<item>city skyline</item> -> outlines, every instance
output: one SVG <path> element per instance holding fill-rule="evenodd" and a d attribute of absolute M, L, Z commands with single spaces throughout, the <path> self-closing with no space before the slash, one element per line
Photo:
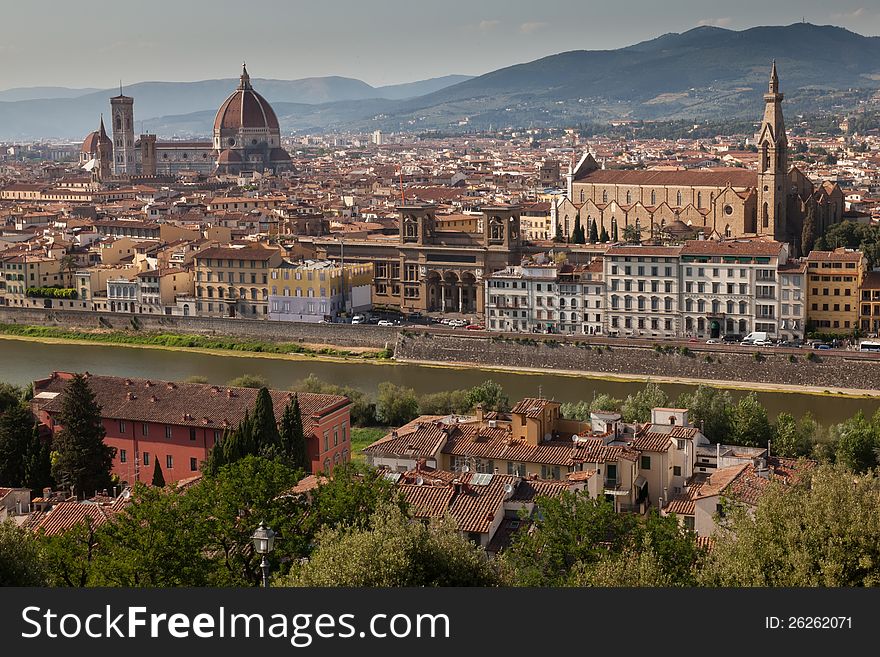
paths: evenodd
<path fill-rule="evenodd" d="M 335 75 L 360 79 L 376 87 L 453 74 L 474 75 L 564 51 L 616 49 L 671 32 L 683 32 L 703 24 L 739 30 L 762 25 L 784 25 L 803 20 L 817 24 L 832 24 L 869 36 L 880 34 L 880 8 L 867 8 L 863 0 L 846 1 L 831 7 L 815 0 L 779 2 L 772 5 L 748 0 L 733 9 L 719 0 L 680 0 L 664 3 L 629 0 L 598 7 L 560 0 L 538 8 L 487 0 L 474 9 L 457 0 L 440 5 L 412 6 L 399 0 L 383 0 L 369 5 L 342 0 L 323 4 L 254 0 L 245 11 L 228 1 L 179 3 L 157 0 L 146 7 L 120 6 L 107 0 L 91 0 L 89 12 L 53 2 L 19 3 L 5 10 L 11 25 L 40 24 L 43 43 L 35 49 L 31 30 L 12 30 L 0 48 L 0 54 L 9 64 L 0 75 L 0 89 L 49 85 L 106 88 L 145 81 L 188 81 L 229 77 L 229 71 L 246 59 L 260 78 L 294 79 Z M 426 25 L 436 37 L 425 44 Z M 643 20 L 628 20 L 636 12 Z"/>

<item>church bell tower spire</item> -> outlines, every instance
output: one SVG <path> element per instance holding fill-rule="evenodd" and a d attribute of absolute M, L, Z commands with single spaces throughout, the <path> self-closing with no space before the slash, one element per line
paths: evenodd
<path fill-rule="evenodd" d="M 779 241 L 787 241 L 786 211 L 788 188 L 788 145 L 781 104 L 784 96 L 779 90 L 779 81 L 775 59 L 772 66 L 770 75 L 768 93 L 764 94 L 765 110 L 759 135 L 758 146 L 760 155 L 758 180 L 759 184 L 756 233 L 760 235 L 768 235 Z"/>

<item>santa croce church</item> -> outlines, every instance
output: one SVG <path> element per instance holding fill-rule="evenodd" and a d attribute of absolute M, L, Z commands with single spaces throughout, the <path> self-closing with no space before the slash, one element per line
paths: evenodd
<path fill-rule="evenodd" d="M 826 182 L 816 185 L 788 161 L 788 144 L 781 105 L 783 99 L 774 61 L 770 77 L 768 93 L 764 94 L 765 108 L 757 144 L 759 156 L 758 171 L 732 167 L 695 170 L 618 170 L 601 168 L 588 152 L 568 175 L 568 196 L 557 208 L 557 220 L 562 237 L 570 237 L 576 216 L 586 228 L 594 219 L 600 231 L 603 225 L 609 235 L 622 235 L 623 227 L 631 224 L 639 228 L 643 239 L 692 234 L 710 238 L 759 237 L 789 243 L 799 252 L 805 218 L 812 213 L 815 236 L 822 235 L 829 225 L 841 220 L 845 199 L 837 183 Z"/>

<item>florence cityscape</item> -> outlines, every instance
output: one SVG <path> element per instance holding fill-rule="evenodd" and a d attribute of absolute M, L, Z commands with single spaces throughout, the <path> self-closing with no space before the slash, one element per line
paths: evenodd
<path fill-rule="evenodd" d="M 875 587 L 880 576 L 880 11 L 848 2 L 745 3 L 738 10 L 719 2 L 548 3 L 540 12 L 524 3 L 444 3 L 447 9 L 397 3 L 254 3 L 155 2 L 150 12 L 176 19 L 133 34 L 134 8 L 95 0 L 107 38 L 81 53 L 70 33 L 89 28 L 88 18 L 65 6 L 46 20 L 43 46 L 23 31 L 0 43 L 0 55 L 11 63 L 0 76 L 0 583 L 4 587 L 122 588 L 663 588 L 711 589 Z M 388 629 L 394 637 L 415 636 L 422 617 L 398 613 Z M 8 10 L 19 25 L 40 19 L 36 4 Z M 822 618 L 826 628 L 853 626 L 840 614 Z M 39 634 L 51 625 L 23 617 Z"/>

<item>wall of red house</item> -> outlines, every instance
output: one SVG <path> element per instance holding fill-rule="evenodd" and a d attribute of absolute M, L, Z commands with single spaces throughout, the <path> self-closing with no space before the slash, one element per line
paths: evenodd
<path fill-rule="evenodd" d="M 315 473 L 320 472 L 331 473 L 336 465 L 350 461 L 351 457 L 350 414 L 350 405 L 316 420 L 313 426 L 313 436 L 308 442 L 308 454 L 311 465 L 311 471 Z M 327 431 L 327 449 L 324 448 L 324 435 Z M 335 436 L 338 431 L 338 442 Z"/>

